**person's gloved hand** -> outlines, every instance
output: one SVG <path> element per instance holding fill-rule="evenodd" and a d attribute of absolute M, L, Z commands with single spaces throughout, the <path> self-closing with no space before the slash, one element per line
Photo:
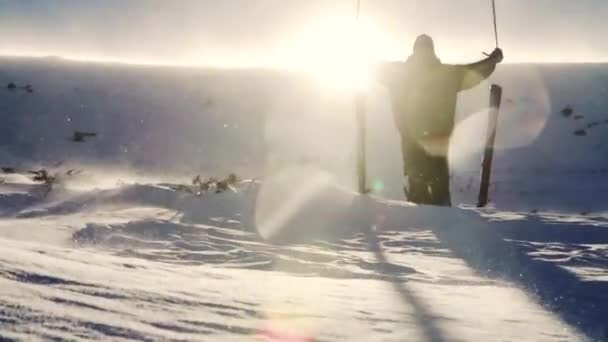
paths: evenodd
<path fill-rule="evenodd" d="M 497 64 L 503 61 L 504 57 L 502 50 L 500 48 L 496 48 L 489 56 L 491 58 L 495 60 Z"/>

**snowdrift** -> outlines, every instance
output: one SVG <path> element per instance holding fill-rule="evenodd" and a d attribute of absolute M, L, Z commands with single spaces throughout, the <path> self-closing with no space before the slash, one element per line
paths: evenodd
<path fill-rule="evenodd" d="M 289 170 L 269 179 L 268 183 L 247 180 L 224 192 L 190 193 L 175 184 L 133 184 L 111 189 L 59 193 L 11 214 L 15 217 L 29 220 L 57 216 L 74 216 L 129 207 L 165 209 L 174 214 L 161 218 L 147 217 L 115 223 L 87 223 L 72 233 L 71 242 L 82 248 L 99 248 L 118 256 L 176 265 L 274 271 L 300 276 L 342 279 L 369 279 L 390 280 L 424 279 L 429 275 L 415 267 L 391 261 L 401 259 L 403 254 L 435 256 L 441 259 L 458 258 L 484 277 L 503 279 L 523 288 L 547 308 L 559 314 L 566 322 L 594 336 L 606 336 L 603 321 L 607 308 L 596 303 L 606 300 L 605 270 L 608 265 L 605 255 L 608 247 L 608 221 L 606 217 L 589 215 L 576 217 L 547 213 L 530 214 L 429 207 L 359 195 L 340 187 L 325 174 L 304 170 L 312 179 L 293 184 L 291 176 L 303 170 Z M 451 280 L 447 276 L 446 283 L 455 285 L 466 280 Z M 383 254 L 375 258 L 368 254 L 376 249 Z M 434 271 L 439 279 L 444 278 L 438 270 Z"/>

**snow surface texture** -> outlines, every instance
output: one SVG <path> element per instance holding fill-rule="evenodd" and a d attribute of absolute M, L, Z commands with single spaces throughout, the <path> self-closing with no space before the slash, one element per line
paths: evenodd
<path fill-rule="evenodd" d="M 0 224 L 2 251 L 0 263 L 2 335 L 10 338 L 73 339 L 228 339 L 257 337 L 282 340 L 446 340 L 575 340 L 586 336 L 605 339 L 606 295 L 606 245 L 594 243 L 608 238 L 608 217 L 578 217 L 579 222 L 566 224 L 560 215 L 539 214 L 533 215 L 431 208 L 358 196 L 337 187 L 327 178 L 296 186 L 275 180 L 269 188 L 259 183 L 244 182 L 234 191 L 196 195 L 174 190 L 170 185 L 124 185 L 114 189 L 79 192 L 59 191 L 45 199 L 26 203 L 19 199 L 28 192 L 5 194 L 16 199 L 12 212 L 7 212 Z M 284 190 L 282 185 L 301 195 L 281 196 L 284 200 L 306 203 L 297 210 L 269 212 L 263 208 Z M 365 233 L 368 225 L 374 226 L 386 263 L 375 257 Z M 269 239 L 279 243 L 269 244 L 257 232 Z"/>
<path fill-rule="evenodd" d="M 591 97 L 593 92 L 607 92 L 598 86 L 583 90 L 585 84 L 602 84 L 604 69 L 597 66 L 511 66 L 510 74 L 499 74 L 507 95 L 520 76 L 528 100 L 512 93 L 512 118 L 500 123 L 522 134 L 500 140 L 493 197 L 497 210 L 452 209 L 415 206 L 405 202 L 358 196 L 351 191 L 353 154 L 345 142 L 352 138 L 351 101 L 320 93 L 298 77 L 259 71 L 210 72 L 118 66 L 10 60 L 0 70 L 0 83 L 16 82 L 18 89 L 0 89 L 0 111 L 4 125 L 0 126 L 0 166 L 16 166 L 17 173 L 0 174 L 0 340 L 246 340 L 295 341 L 372 340 L 487 341 L 491 340 L 536 341 L 608 340 L 608 219 L 602 187 L 602 145 L 600 125 L 584 137 L 571 134 L 583 122 L 560 115 L 560 106 L 568 104 L 591 120 L 599 120 L 608 97 Z M 381 181 L 375 192 L 383 196 L 401 185 L 398 146 L 388 114 L 371 117 L 369 124 L 382 132 L 370 135 L 371 161 L 372 182 Z M 468 185 L 479 151 L 457 140 L 458 151 L 450 152 L 455 170 L 454 195 L 463 203 L 473 203 L 476 184 Z M 194 186 L 180 186 L 195 173 L 220 175 L 235 171 L 264 181 L 244 181 L 222 193 L 210 191 L 199 194 Z M 457 137 L 485 124 L 474 108 L 482 108 L 469 93 L 461 101 L 462 124 Z M 25 171 L 44 167 L 60 178 L 53 188 L 33 181 Z M 87 143 L 69 142 L 73 130 L 96 130 L 100 135 Z M 563 90 L 562 80 L 582 71 L 586 81 Z M 386 114 L 388 109 L 379 99 L 369 107 Z M 573 98 L 556 100 L 554 90 Z M 581 153 L 598 144 L 600 152 Z M 541 173 L 542 179 L 523 176 Z M 21 87 L 31 83 L 33 92 Z M 538 114 L 526 116 L 531 107 Z M 553 145 L 561 154 L 549 152 Z"/>

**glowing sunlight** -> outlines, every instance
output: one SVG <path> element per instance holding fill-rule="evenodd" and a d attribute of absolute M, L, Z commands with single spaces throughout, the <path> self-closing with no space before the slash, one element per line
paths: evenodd
<path fill-rule="evenodd" d="M 385 35 L 375 26 L 364 20 L 358 22 L 353 18 L 336 16 L 317 20 L 306 27 L 304 31 L 289 39 L 290 43 L 286 48 L 278 63 L 297 70 L 302 70 L 310 74 L 324 86 L 331 89 L 343 91 L 350 91 L 364 88 L 369 83 L 370 71 L 373 64 L 382 54 L 390 49 L 391 45 L 387 40 Z"/>

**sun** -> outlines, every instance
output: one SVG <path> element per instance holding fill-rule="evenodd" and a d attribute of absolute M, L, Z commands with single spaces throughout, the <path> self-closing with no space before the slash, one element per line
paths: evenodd
<path fill-rule="evenodd" d="M 310 23 L 300 33 L 289 39 L 290 43 L 283 57 L 291 67 L 307 73 L 314 77 L 323 86 L 334 90 L 347 91 L 362 90 L 370 84 L 372 66 L 378 58 L 391 45 L 387 43 L 386 35 L 370 23 L 364 20 L 358 21 L 354 18 L 336 16 L 317 19 Z"/>

